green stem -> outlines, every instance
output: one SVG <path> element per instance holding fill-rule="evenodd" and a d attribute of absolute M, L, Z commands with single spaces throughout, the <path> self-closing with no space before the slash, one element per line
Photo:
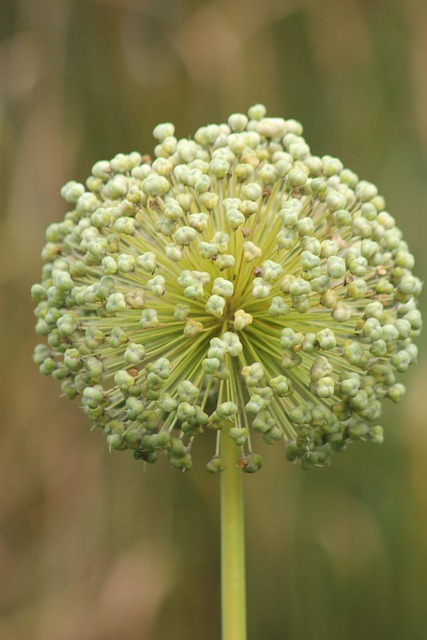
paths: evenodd
<path fill-rule="evenodd" d="M 221 475 L 221 586 L 222 608 L 222 640 L 246 640 L 246 612 L 245 555 L 242 471 L 237 465 L 239 450 L 228 434 L 228 430 L 224 429 L 221 440 L 221 457 L 225 467 Z"/>

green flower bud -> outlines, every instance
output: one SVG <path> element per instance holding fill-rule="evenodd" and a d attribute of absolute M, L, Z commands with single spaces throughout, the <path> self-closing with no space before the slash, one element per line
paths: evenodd
<path fill-rule="evenodd" d="M 33 360 L 37 365 L 41 365 L 46 359 L 50 357 L 51 353 L 49 349 L 46 345 L 42 344 L 37 344 L 34 350 L 33 359 Z"/>
<path fill-rule="evenodd" d="M 325 376 L 316 382 L 314 391 L 318 397 L 323 398 L 329 398 L 333 397 L 334 393 L 334 382 L 332 376 Z"/>
<path fill-rule="evenodd" d="M 224 298 L 218 295 L 213 295 L 209 297 L 205 307 L 206 312 L 213 315 L 218 318 L 223 315 L 224 308 L 226 303 Z"/>
<path fill-rule="evenodd" d="M 85 193 L 85 189 L 83 185 L 74 181 L 68 181 L 61 189 L 61 195 L 67 203 L 76 204 L 80 197 Z"/>
<path fill-rule="evenodd" d="M 382 335 L 382 328 L 380 322 L 376 318 L 372 317 L 366 320 L 364 324 L 362 329 L 362 333 L 373 342 L 379 340 Z"/>
<path fill-rule="evenodd" d="M 158 318 L 156 309 L 144 309 L 141 314 L 139 323 L 143 329 L 156 327 L 160 325 Z"/>
<path fill-rule="evenodd" d="M 299 220 L 296 224 L 297 230 L 299 234 L 301 237 L 308 236 L 312 236 L 314 232 L 314 224 L 312 219 L 308 217 Z"/>
<path fill-rule="evenodd" d="M 261 457 L 259 454 L 251 453 L 242 461 L 242 470 L 246 473 L 255 473 L 261 469 L 263 465 L 263 462 Z"/>
<path fill-rule="evenodd" d="M 112 257 L 111 256 L 107 256 L 102 259 L 102 265 L 101 269 L 103 274 L 106 275 L 112 275 L 116 273 L 118 268 L 116 260 Z"/>
<path fill-rule="evenodd" d="M 208 358 L 217 358 L 220 360 L 222 360 L 228 351 L 228 347 L 227 343 L 219 338 L 212 338 L 210 342 L 210 347 L 208 351 Z"/>
<path fill-rule="evenodd" d="M 232 357 L 236 357 L 243 351 L 243 347 L 238 336 L 231 332 L 225 332 L 223 335 L 223 342 L 226 346 L 228 354 Z"/>
<path fill-rule="evenodd" d="M 193 319 L 187 319 L 185 325 L 183 332 L 186 338 L 192 338 L 199 333 L 203 331 L 203 324 Z"/>
<path fill-rule="evenodd" d="M 327 260 L 327 269 L 328 273 L 332 278 L 336 279 L 340 278 L 344 276 L 346 272 L 346 268 L 345 261 L 341 258 L 337 256 L 330 256 Z"/>
<path fill-rule="evenodd" d="M 124 450 L 127 448 L 126 443 L 121 435 L 117 434 L 110 434 L 112 435 L 108 435 L 106 439 L 109 450 Z"/>
<path fill-rule="evenodd" d="M 368 290 L 368 286 L 366 282 L 361 278 L 357 278 L 352 281 L 347 287 L 346 296 L 354 299 L 358 299 L 366 297 Z"/>
<path fill-rule="evenodd" d="M 224 402 L 218 405 L 216 411 L 217 414 L 221 419 L 232 420 L 237 413 L 237 405 L 233 402 L 227 401 L 229 402 Z"/>
<path fill-rule="evenodd" d="M 144 359 L 145 353 L 145 348 L 142 344 L 130 343 L 124 353 L 124 359 L 127 364 L 131 365 L 135 365 L 140 363 Z"/>
<path fill-rule="evenodd" d="M 377 195 L 378 191 L 376 187 L 372 184 L 363 180 L 358 183 L 356 187 L 356 196 L 363 202 L 367 202 L 373 199 Z"/>
<path fill-rule="evenodd" d="M 373 443 L 374 444 L 382 444 L 384 441 L 384 434 L 383 429 L 382 427 L 378 425 L 369 429 L 368 434 L 367 433 L 369 442 Z"/>
<path fill-rule="evenodd" d="M 404 385 L 398 383 L 390 387 L 387 393 L 387 395 L 395 404 L 399 403 L 406 391 Z"/>
<path fill-rule="evenodd" d="M 164 295 L 165 291 L 165 278 L 162 276 L 156 276 L 148 281 L 147 282 L 147 286 L 155 296 L 159 297 Z"/>
<path fill-rule="evenodd" d="M 313 352 L 318 350 L 319 346 L 317 341 L 316 334 L 312 333 L 306 333 L 301 344 L 301 349 L 306 353 L 313 353 Z"/>
<path fill-rule="evenodd" d="M 207 463 L 206 468 L 207 470 L 210 474 L 215 475 L 222 472 L 225 469 L 224 464 L 221 459 L 217 456 L 215 456 Z"/>
<path fill-rule="evenodd" d="M 117 386 L 122 390 L 126 390 L 135 384 L 135 378 L 131 375 L 124 369 L 116 372 L 114 376 L 114 381 Z"/>
<path fill-rule="evenodd" d="M 367 408 L 369 400 L 368 396 L 365 390 L 361 389 L 354 396 L 350 397 L 349 401 L 351 405 L 355 410 L 359 411 Z"/>
<path fill-rule="evenodd" d="M 127 307 L 133 309 L 143 309 L 145 304 L 145 295 L 143 289 L 135 289 L 128 292 L 125 297 Z"/>
<path fill-rule="evenodd" d="M 256 362 L 251 365 L 243 367 L 241 372 L 247 386 L 255 386 L 263 379 L 264 375 L 264 370 L 262 366 L 259 362 Z"/>
<path fill-rule="evenodd" d="M 313 362 L 310 372 L 311 379 L 313 382 L 317 382 L 323 378 L 331 376 L 333 372 L 333 368 L 331 364 L 327 358 L 323 356 L 317 356 Z"/>
<path fill-rule="evenodd" d="M 212 290 L 213 294 L 217 294 L 224 297 L 230 297 L 233 295 L 234 289 L 233 283 L 223 278 L 216 278 L 214 281 Z"/>
<path fill-rule="evenodd" d="M 330 190 L 327 194 L 325 200 L 328 207 L 332 212 L 338 211 L 344 209 L 346 205 L 346 198 L 342 194 L 337 191 Z"/>
<path fill-rule="evenodd" d="M 140 255 L 136 259 L 136 264 L 140 267 L 146 272 L 153 274 L 156 268 L 156 257 L 154 253 L 150 252 L 146 252 Z"/>
<path fill-rule="evenodd" d="M 252 201 L 256 201 L 260 199 L 262 195 L 262 189 L 260 185 L 256 183 L 250 183 L 244 185 L 241 190 L 243 197 L 247 199 Z"/>
<path fill-rule="evenodd" d="M 64 292 L 68 292 L 72 289 L 73 285 L 73 281 L 69 273 L 64 271 L 58 271 L 54 270 L 52 276 L 53 274 L 53 281 L 55 286 L 59 291 Z"/>
<path fill-rule="evenodd" d="M 83 393 L 83 399 L 88 406 L 92 408 L 96 408 L 103 402 L 104 398 L 104 391 L 101 385 L 94 385 L 96 386 L 84 388 Z"/>
<path fill-rule="evenodd" d="M 169 190 L 169 181 L 165 177 L 159 176 L 152 174 L 142 181 L 141 187 L 143 192 L 149 196 L 153 196 L 162 195 L 166 194 Z"/>
<path fill-rule="evenodd" d="M 61 318 L 61 313 L 58 309 L 54 307 L 50 307 L 48 311 L 46 313 L 44 317 L 44 321 L 49 325 L 56 325 L 58 320 Z"/>
<path fill-rule="evenodd" d="M 171 123 L 163 123 L 156 126 L 153 131 L 153 136 L 160 141 L 164 141 L 167 138 L 174 135 L 175 129 L 174 125 Z"/>
<path fill-rule="evenodd" d="M 126 235 L 133 235 L 135 228 L 135 220 L 131 217 L 126 216 L 122 216 L 115 221 L 114 225 L 114 229 L 119 233 Z"/>
<path fill-rule="evenodd" d="M 290 410 L 289 415 L 289 419 L 294 425 L 298 425 L 309 424 L 311 420 L 311 416 L 309 408 L 305 405 L 300 404 Z"/>
<path fill-rule="evenodd" d="M 253 243 L 253 242 L 248 241 L 244 243 L 243 254 L 244 258 L 247 262 L 251 262 L 253 260 L 262 256 L 262 250 Z"/>
<path fill-rule="evenodd" d="M 332 176 L 336 174 L 340 174 L 343 169 L 343 165 L 341 161 L 337 158 L 332 157 L 328 155 L 322 157 L 324 173 L 327 176 Z"/>
<path fill-rule="evenodd" d="M 293 200 L 286 202 L 284 206 L 278 212 L 278 216 L 281 218 L 283 226 L 291 228 L 295 227 L 299 218 L 300 212 L 300 208 L 293 206 L 292 202 L 300 202 Z"/>
<path fill-rule="evenodd" d="M 233 439 L 236 445 L 241 447 L 245 445 L 247 441 L 248 437 L 248 429 L 244 428 L 234 427 L 232 427 L 229 432 L 229 436 Z"/>
<path fill-rule="evenodd" d="M 282 265 L 271 260 L 267 260 L 262 263 L 263 279 L 268 282 L 275 280 L 283 273 L 283 269 Z"/>
<path fill-rule="evenodd" d="M 177 408 L 177 416 L 180 421 L 187 421 L 187 420 L 195 415 L 195 409 L 192 405 L 187 402 L 180 402 Z"/>
<path fill-rule="evenodd" d="M 251 314 L 246 313 L 244 310 L 240 309 L 234 313 L 235 320 L 234 321 L 234 326 L 235 330 L 242 331 L 245 327 L 253 323 L 253 318 Z"/>
<path fill-rule="evenodd" d="M 245 130 L 248 123 L 248 119 L 246 115 L 238 113 L 240 114 L 234 114 L 230 115 L 228 119 L 228 123 L 230 127 L 234 131 L 240 132 Z"/>
<path fill-rule="evenodd" d="M 273 317 L 282 316 L 287 316 L 290 311 L 289 307 L 280 296 L 273 296 L 271 304 L 268 311 L 269 315 Z"/>
<path fill-rule="evenodd" d="M 229 209 L 225 215 L 228 223 L 233 230 L 234 231 L 242 224 L 244 224 L 245 220 L 245 216 L 241 212 L 236 209 Z"/>
<path fill-rule="evenodd" d="M 209 218 L 207 214 L 203 213 L 195 213 L 188 216 L 188 222 L 189 226 L 193 228 L 197 231 L 200 232 L 204 231 L 207 227 Z"/>
<path fill-rule="evenodd" d="M 296 333 L 292 328 L 286 328 L 282 330 L 280 338 L 280 344 L 281 348 L 286 349 L 292 349 L 293 347 L 301 345 L 302 340 L 303 338 L 302 334 Z"/>
<path fill-rule="evenodd" d="M 41 374 L 42 372 L 42 375 L 51 375 L 55 370 L 57 365 L 56 364 L 54 359 L 49 357 L 47 357 L 40 363 L 39 368 Z"/>
<path fill-rule="evenodd" d="M 280 375 L 271 379 L 269 383 L 272 388 L 276 394 L 280 397 L 284 397 L 292 395 L 293 391 L 292 381 L 288 378 L 282 375 Z"/>
<path fill-rule="evenodd" d="M 252 426 L 254 430 L 262 434 L 266 433 L 274 427 L 277 426 L 272 416 L 267 410 L 263 410 L 257 414 L 252 423 Z"/>
<path fill-rule="evenodd" d="M 260 104 L 255 104 L 257 105 L 253 105 L 248 111 L 248 114 L 251 119 L 256 120 L 261 120 L 265 117 L 266 113 L 266 109 L 264 105 Z"/>
<path fill-rule="evenodd" d="M 194 228 L 186 226 L 181 226 L 183 227 L 178 228 L 176 232 L 174 237 L 177 244 L 184 245 L 188 245 L 195 240 L 197 236 L 197 232 Z"/>
<path fill-rule="evenodd" d="M 135 269 L 136 262 L 134 257 L 130 255 L 124 254 L 119 254 L 117 261 L 118 271 L 124 274 L 129 273 L 134 271 Z"/>
<path fill-rule="evenodd" d="M 388 323 L 383 325 L 381 337 L 386 343 L 390 343 L 395 342 L 399 338 L 399 334 L 398 330 L 395 325 Z"/>
<path fill-rule="evenodd" d="M 151 443 L 152 447 L 156 450 L 161 450 L 165 451 L 169 449 L 171 445 L 171 437 L 169 433 L 165 431 L 161 431 L 160 433 L 154 434 L 151 437 Z"/>
<path fill-rule="evenodd" d="M 144 409 L 144 405 L 142 401 L 137 399 L 138 398 L 130 397 L 126 399 L 127 414 L 130 420 L 135 420 L 143 413 Z"/>
<path fill-rule="evenodd" d="M 198 247 L 200 254 L 203 258 L 210 259 L 217 255 L 218 251 L 218 247 L 217 244 L 212 243 L 208 243 L 203 241 L 198 244 Z"/>
<path fill-rule="evenodd" d="M 333 310 L 331 315 L 336 322 L 341 323 L 347 322 L 351 318 L 352 314 L 352 308 L 348 305 L 346 305 L 342 302 L 338 302 Z"/>
<path fill-rule="evenodd" d="M 115 349 L 116 348 L 125 343 L 128 342 L 128 337 L 125 331 L 118 327 L 116 327 L 111 330 L 111 334 L 108 340 L 109 346 Z"/>
<path fill-rule="evenodd" d="M 190 312 L 190 306 L 186 305 L 179 304 L 175 306 L 174 313 L 174 318 L 179 321 L 181 322 L 185 320 L 188 316 Z"/>
<path fill-rule="evenodd" d="M 276 425 L 271 429 L 264 434 L 263 435 L 263 439 L 266 444 L 273 444 L 280 441 L 284 439 L 284 433 L 283 429 Z"/>
<path fill-rule="evenodd" d="M 326 328 L 316 333 L 316 337 L 317 341 L 321 349 L 326 350 L 334 349 L 337 345 L 335 334 L 330 328 Z"/>
<path fill-rule="evenodd" d="M 52 377 L 56 380 L 62 381 L 63 380 L 69 377 L 69 370 L 65 367 L 57 367 L 52 373 Z M 99 413 L 101 416 L 103 412 L 102 409 Z"/>
<path fill-rule="evenodd" d="M 266 409 L 267 403 L 264 398 L 263 398 L 258 394 L 253 394 L 248 402 L 245 407 L 247 413 L 252 414 L 257 414 Z"/>
<path fill-rule="evenodd" d="M 262 278 L 255 278 L 252 283 L 252 296 L 257 299 L 267 298 L 269 296 L 271 289 L 271 285 L 267 281 Z"/>
<path fill-rule="evenodd" d="M 108 180 L 111 175 L 111 169 L 109 161 L 97 161 L 92 167 L 91 171 L 93 176 L 100 179 L 104 180 Z"/>
<path fill-rule="evenodd" d="M 302 278 L 296 278 L 292 283 L 289 288 L 289 293 L 290 291 L 291 296 L 302 296 L 311 293 L 312 289 L 311 284 L 307 281 Z"/>
<path fill-rule="evenodd" d="M 58 318 L 56 325 L 61 336 L 67 337 L 72 335 L 76 331 L 77 327 L 77 323 L 75 318 L 70 314 L 66 314 Z"/>
<path fill-rule="evenodd" d="M 291 249 L 295 243 L 296 239 L 296 235 L 293 230 L 288 228 L 284 228 L 277 234 L 276 239 L 278 245 L 278 249 Z"/>
<path fill-rule="evenodd" d="M 301 265 L 305 271 L 309 271 L 318 267 L 321 263 L 320 257 L 308 251 L 302 251 L 301 256 Z"/>
<path fill-rule="evenodd" d="M 281 362 L 283 369 L 288 370 L 300 365 L 302 361 L 301 356 L 297 353 L 290 349 L 284 349 L 282 356 L 282 360 Z"/>
<path fill-rule="evenodd" d="M 288 178 L 291 186 L 299 188 L 305 185 L 307 181 L 307 176 L 305 172 L 299 169 L 292 169 L 288 174 Z"/>
<path fill-rule="evenodd" d="M 31 294 L 33 301 L 38 302 L 45 300 L 46 300 L 47 296 L 45 288 L 41 285 L 37 284 L 33 284 L 31 288 Z"/>
<path fill-rule="evenodd" d="M 110 180 L 107 183 L 103 190 L 103 194 L 105 197 L 113 200 L 121 198 L 126 196 L 129 186 L 128 181 L 124 175 L 117 174 Z"/>
<path fill-rule="evenodd" d="M 235 265 L 235 259 L 232 255 L 228 254 L 221 254 L 216 256 L 215 260 L 215 264 L 218 268 L 221 271 L 228 268 L 233 268 Z"/>
<path fill-rule="evenodd" d="M 112 314 L 125 311 L 127 307 L 125 298 L 122 293 L 114 293 L 109 296 L 105 307 L 107 312 Z"/>
<path fill-rule="evenodd" d="M 154 373 L 164 380 L 168 379 L 170 375 L 170 361 L 166 358 L 162 357 L 151 363 L 150 363 L 149 367 L 150 371 Z"/>
<path fill-rule="evenodd" d="M 182 401 L 190 402 L 190 403 L 197 399 L 199 395 L 199 389 L 188 380 L 182 380 L 177 386 L 177 392 Z"/>
<path fill-rule="evenodd" d="M 398 372 L 402 373 L 406 371 L 411 363 L 411 359 L 409 353 L 405 350 L 401 350 L 392 355 L 391 362 L 394 367 L 395 367 Z"/>
<path fill-rule="evenodd" d="M 356 374 L 342 380 L 340 387 L 341 393 L 345 396 L 353 397 L 357 395 L 360 387 L 360 377 Z"/>
<path fill-rule="evenodd" d="M 221 363 L 219 359 L 217 358 L 207 358 L 202 361 L 202 366 L 204 370 L 207 374 L 213 374 L 217 372 L 220 368 L 221 367 Z"/>
<path fill-rule="evenodd" d="M 78 349 L 67 349 L 64 354 L 64 365 L 73 371 L 77 371 L 81 368 L 82 364 L 82 357 Z"/>

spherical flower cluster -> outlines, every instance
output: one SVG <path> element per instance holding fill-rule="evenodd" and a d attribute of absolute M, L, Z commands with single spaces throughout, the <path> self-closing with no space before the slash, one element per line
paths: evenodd
<path fill-rule="evenodd" d="M 381 444 L 384 432 L 379 423 L 383 397 L 398 403 L 405 389 L 395 378 L 417 359 L 417 349 L 411 340 L 421 332 L 421 318 L 415 302 L 422 285 L 412 273 L 414 259 L 376 187 L 345 168 L 338 158 L 312 156 L 298 121 L 266 116 L 265 106 L 254 105 L 247 114 L 232 114 L 226 124 L 201 126 L 192 139 L 176 139 L 172 123 L 156 126 L 154 158 L 135 152 L 95 163 L 85 185 L 72 181 L 63 186 L 62 195 L 70 207 L 63 221 L 47 227 L 42 281 L 31 288 L 36 305 L 36 332 L 48 341 L 36 347 L 34 359 L 43 374 L 59 379 L 64 396 L 80 399 L 83 410 L 106 435 L 109 449 L 132 449 L 135 458 L 151 463 L 163 452 L 175 469 L 191 469 L 193 443 L 205 430 L 216 430 L 216 453 L 206 467 L 212 474 L 222 470 L 220 438 L 232 438 L 241 451 L 239 464 L 246 473 L 258 470 L 263 463 L 252 447 L 255 432 L 267 443 L 284 442 L 287 459 L 301 461 L 303 468 L 328 464 L 332 453 L 359 439 Z"/>

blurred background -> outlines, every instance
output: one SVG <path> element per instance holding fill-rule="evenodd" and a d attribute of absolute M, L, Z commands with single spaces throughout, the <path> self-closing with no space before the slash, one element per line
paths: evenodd
<path fill-rule="evenodd" d="M 203 470 L 213 448 L 208 436 L 199 440 L 194 471 L 183 476 L 162 462 L 146 470 L 126 453 L 109 454 L 101 434 L 92 432 L 78 405 L 59 397 L 59 385 L 41 376 L 30 358 L 36 340 L 29 288 L 39 278 L 45 226 L 61 219 L 66 209 L 58 191 L 67 179 L 85 180 L 94 161 L 136 149 L 150 153 L 154 143 L 150 133 L 157 122 L 174 120 L 178 136 L 190 135 L 199 125 L 218 121 L 259 101 L 268 105 L 269 114 L 300 119 L 313 153 L 337 155 L 360 176 L 377 183 L 416 257 L 416 272 L 422 279 L 427 272 L 427 3 L 418 0 L 0 0 L 0 346 L 1 351 L 0 506 L 0 639 L 5 640 L 216 640 L 220 637 L 218 481 Z M 404 377 L 409 391 L 402 404 L 385 409 L 386 443 L 380 448 L 359 444 L 335 460 L 330 469 L 306 472 L 284 461 L 279 447 L 259 446 L 266 465 L 259 475 L 246 477 L 248 605 L 250 640 L 378 640 L 427 639 L 427 544 L 427 366 L 426 333 L 419 339 L 419 364 Z"/>

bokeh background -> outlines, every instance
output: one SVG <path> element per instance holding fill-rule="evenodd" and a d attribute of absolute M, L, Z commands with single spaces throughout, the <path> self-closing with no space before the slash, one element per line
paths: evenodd
<path fill-rule="evenodd" d="M 0 639 L 5 640 L 216 640 L 220 636 L 218 481 L 203 470 L 213 447 L 208 437 L 199 442 L 194 471 L 183 475 L 160 463 L 146 470 L 126 453 L 109 454 L 100 433 L 92 433 L 77 404 L 60 398 L 57 384 L 40 376 L 30 357 L 36 338 L 28 287 L 39 278 L 44 227 L 62 217 L 66 209 L 58 194 L 66 179 L 84 180 L 96 160 L 136 149 L 149 153 L 153 146 L 151 131 L 157 122 L 173 120 L 181 137 L 205 123 L 216 122 L 259 101 L 267 103 L 270 114 L 300 119 L 314 153 L 336 155 L 364 178 L 377 182 L 415 255 L 419 277 L 427 274 L 427 2 L 410 0 L 0 0 L 0 398 Z M 305 472 L 284 461 L 280 448 L 262 447 L 266 467 L 257 476 L 245 477 L 247 520 L 247 561 L 250 640 L 407 640 L 427 639 L 427 382 L 426 333 L 419 341 L 419 364 L 405 377 L 409 392 L 401 405 L 386 408 L 383 420 L 388 435 L 384 446 L 355 445 L 325 470 Z"/>

